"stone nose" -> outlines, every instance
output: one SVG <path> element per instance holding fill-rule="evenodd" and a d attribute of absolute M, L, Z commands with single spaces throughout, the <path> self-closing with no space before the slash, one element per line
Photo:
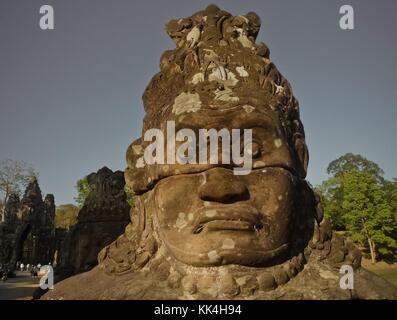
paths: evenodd
<path fill-rule="evenodd" d="M 199 189 L 199 194 L 200 198 L 204 201 L 210 201 L 224 203 L 231 203 L 239 201 L 247 200 L 249 197 L 249 192 L 244 182 L 234 175 L 232 171 L 224 168 L 213 168 L 203 173 L 205 179 Z"/>

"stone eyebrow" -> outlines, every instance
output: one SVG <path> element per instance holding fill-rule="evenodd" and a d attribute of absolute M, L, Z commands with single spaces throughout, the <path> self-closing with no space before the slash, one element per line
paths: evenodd
<path fill-rule="evenodd" d="M 234 125 L 237 129 L 250 129 L 256 127 L 261 127 L 274 130 L 274 131 L 278 131 L 273 119 L 269 117 L 264 115 L 264 117 L 258 117 L 258 116 L 247 119 L 245 119 L 241 121 L 238 119 Z"/>

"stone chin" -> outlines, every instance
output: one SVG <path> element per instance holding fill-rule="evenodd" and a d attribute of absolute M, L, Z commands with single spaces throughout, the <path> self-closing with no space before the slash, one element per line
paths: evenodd
<path fill-rule="evenodd" d="M 197 267 L 218 267 L 226 265 L 237 265 L 251 267 L 263 267 L 272 265 L 275 260 L 277 260 L 286 255 L 290 246 L 289 242 L 284 244 L 275 249 L 266 251 L 256 250 L 251 250 L 244 248 L 226 249 L 222 249 L 207 251 L 203 253 L 194 253 L 182 250 L 178 247 L 172 245 L 168 243 L 166 246 L 171 255 L 184 264 L 191 265 Z"/>

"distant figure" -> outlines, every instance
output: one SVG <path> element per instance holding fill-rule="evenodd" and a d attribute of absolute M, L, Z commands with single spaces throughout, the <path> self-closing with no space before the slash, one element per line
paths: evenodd
<path fill-rule="evenodd" d="M 1 279 L 3 282 L 7 281 L 8 277 L 8 275 L 10 272 L 10 270 L 6 268 L 4 268 L 1 273 L 2 273 L 1 278 Z"/>
<path fill-rule="evenodd" d="M 27 264 L 26 266 L 26 270 L 29 271 L 30 269 L 30 264 Z"/>
<path fill-rule="evenodd" d="M 37 267 L 40 271 L 42 265 L 39 263 L 37 266 Z"/>
<path fill-rule="evenodd" d="M 35 267 L 33 267 L 33 279 L 36 279 L 38 276 L 38 271 L 39 269 Z"/>
<path fill-rule="evenodd" d="M 20 266 L 20 270 L 23 271 L 24 271 L 24 267 L 25 267 L 23 263 L 21 263 Z"/>

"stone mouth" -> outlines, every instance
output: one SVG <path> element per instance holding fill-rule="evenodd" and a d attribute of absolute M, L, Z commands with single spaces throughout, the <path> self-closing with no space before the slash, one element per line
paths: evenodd
<path fill-rule="evenodd" d="M 194 234 L 198 234 L 204 231 L 235 231 L 254 232 L 258 229 L 262 229 L 263 225 L 260 218 L 260 214 L 256 208 L 248 205 L 239 205 L 229 206 L 210 206 L 199 208 L 197 212 L 198 217 L 194 223 L 193 232 Z"/>

